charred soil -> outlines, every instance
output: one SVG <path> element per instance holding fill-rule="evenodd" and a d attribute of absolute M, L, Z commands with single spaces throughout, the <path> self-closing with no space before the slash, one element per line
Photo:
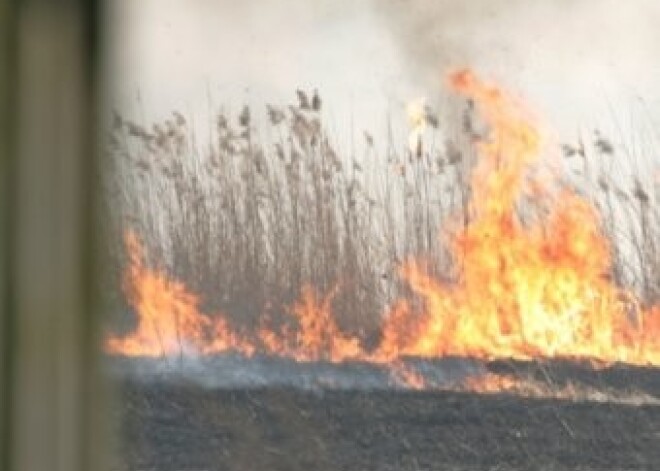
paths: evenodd
<path fill-rule="evenodd" d="M 232 470 L 531 470 L 651 470 L 660 467 L 660 407 L 656 405 L 522 397 L 506 393 L 478 394 L 472 392 L 377 390 L 336 390 L 265 387 L 249 389 L 213 389 L 191 382 L 125 380 L 121 383 L 118 416 L 122 462 L 118 469 L 171 471 Z M 660 390 L 660 378 L 656 370 L 622 367 L 594 370 L 583 365 L 561 363 L 549 365 L 501 363 L 487 365 L 496 374 L 538 376 L 562 384 L 575 382 L 620 390 L 636 383 L 644 393 L 656 395 Z"/>

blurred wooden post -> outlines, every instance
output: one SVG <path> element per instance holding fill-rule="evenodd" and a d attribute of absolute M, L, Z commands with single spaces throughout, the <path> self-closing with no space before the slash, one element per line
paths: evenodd
<path fill-rule="evenodd" d="M 10 255 L 8 223 L 10 207 L 9 199 L 12 168 L 13 159 L 9 157 L 13 153 L 12 130 L 10 117 L 13 108 L 10 100 L 13 81 L 14 60 L 12 38 L 14 37 L 13 22 L 14 11 L 11 2 L 0 2 L 0 63 L 5 68 L 0 70 L 0 469 L 9 469 L 9 425 L 8 418 L 11 407 L 9 400 L 10 355 L 11 339 L 10 331 L 11 327 L 9 316 L 10 296 L 9 255 Z"/>
<path fill-rule="evenodd" d="M 0 69 L 0 92 L 2 176 L 0 301 L 2 306 L 0 328 L 0 398 L 1 404 L 0 469 L 10 471 L 84 471 L 99 469 L 98 399 L 102 394 L 98 386 L 94 312 L 93 305 L 92 220 L 95 147 L 93 58 L 95 53 L 94 2 L 69 0 L 9 0 L 1 3 L 0 14 L 3 53 L 7 56 Z"/>

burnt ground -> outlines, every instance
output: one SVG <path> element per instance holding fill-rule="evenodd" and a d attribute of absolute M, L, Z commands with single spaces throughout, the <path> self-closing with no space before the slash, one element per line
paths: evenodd
<path fill-rule="evenodd" d="M 529 398 L 503 394 L 482 395 L 466 392 L 428 391 L 407 391 L 392 389 L 337 390 L 309 389 L 282 386 L 233 389 L 208 387 L 192 381 L 121 380 L 117 414 L 121 437 L 119 454 L 122 458 L 121 470 L 197 471 L 208 470 L 319 470 L 660 470 L 660 406 Z M 541 377 L 555 385 L 571 381 L 610 389 L 639 391 L 660 397 L 660 373 L 652 369 L 619 367 L 597 370 L 571 363 L 546 365 L 500 362 L 487 365 L 487 370 L 501 374 Z"/>

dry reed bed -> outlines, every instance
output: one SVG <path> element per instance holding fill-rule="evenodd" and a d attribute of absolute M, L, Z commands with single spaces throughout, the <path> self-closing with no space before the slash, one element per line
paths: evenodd
<path fill-rule="evenodd" d="M 224 312 L 238 327 L 256 326 L 264 313 L 278 321 L 284 306 L 299 296 L 302 284 L 310 284 L 323 294 L 339 284 L 333 305 L 340 326 L 368 343 L 377 341 L 381 315 L 392 299 L 412 296 L 397 276 L 397 266 L 410 256 L 424 256 L 432 273 L 451 280 L 453 263 L 437 236 L 451 214 L 459 224 L 469 221 L 469 172 L 476 155 L 470 143 L 479 138 L 478 125 L 469 102 L 465 104 L 449 140 L 437 127 L 437 116 L 428 114 L 424 140 L 413 150 L 389 137 L 381 148 L 367 131 L 353 155 L 341 155 L 323 121 L 319 100 L 309 100 L 299 92 L 299 103 L 281 109 L 268 104 L 262 112 L 267 124 L 257 125 L 248 106 L 236 116 L 218 112 L 209 143 L 199 142 L 183 116 L 175 111 L 169 120 L 146 127 L 116 116 L 108 135 L 104 190 L 105 213 L 104 224 L 110 255 L 106 268 L 111 281 L 118 280 L 124 257 L 121 233 L 130 227 L 144 240 L 152 264 L 160 266 L 202 295 L 206 312 Z M 563 145 L 564 181 L 593 201 L 603 216 L 603 229 L 612 242 L 614 280 L 637 291 L 647 304 L 660 300 L 660 189 L 658 178 L 622 177 L 626 168 L 613 145 L 597 132 L 590 141 Z M 117 323 L 128 328 L 133 321 L 119 294 L 110 290 L 110 310 L 123 313 Z"/>

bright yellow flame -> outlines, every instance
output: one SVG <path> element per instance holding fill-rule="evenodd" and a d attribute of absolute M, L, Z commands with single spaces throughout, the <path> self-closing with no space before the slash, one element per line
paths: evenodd
<path fill-rule="evenodd" d="M 384 351 L 431 357 L 457 355 L 485 358 L 508 357 L 525 359 L 535 357 L 587 357 L 609 362 L 617 361 L 642 364 L 660 364 L 660 338 L 658 328 L 658 309 L 642 311 L 630 294 L 610 283 L 610 247 L 600 228 L 600 221 L 593 206 L 572 191 L 554 189 L 551 182 L 533 182 L 535 194 L 553 201 L 547 219 L 524 221 L 518 215 L 518 198 L 528 182 L 526 173 L 539 157 L 541 137 L 520 105 L 498 88 L 480 81 L 471 72 L 463 71 L 451 76 L 452 88 L 472 99 L 491 128 L 488 139 L 478 144 L 480 159 L 472 177 L 472 220 L 465 231 L 450 234 L 450 244 L 459 272 L 457 283 L 445 284 L 432 278 L 419 264 L 412 262 L 402 267 L 402 275 L 425 301 L 425 311 L 420 315 L 394 313 L 387 322 Z"/>
<path fill-rule="evenodd" d="M 423 134 L 426 127 L 426 102 L 425 98 L 418 98 L 409 102 L 406 107 L 407 116 L 411 130 L 408 137 L 409 150 L 413 155 L 417 155 L 421 153 L 422 139 Z"/>
<path fill-rule="evenodd" d="M 643 310 L 633 295 L 610 282 L 610 245 L 601 231 L 599 216 L 592 204 L 550 179 L 540 181 L 529 173 L 540 156 L 542 137 L 521 104 L 493 85 L 480 81 L 468 70 L 452 74 L 449 82 L 455 91 L 473 100 L 489 128 L 489 136 L 477 145 L 480 158 L 471 178 L 471 220 L 466 228 L 444 234 L 455 262 L 456 280 L 450 284 L 430 276 L 423 261 L 405 263 L 399 272 L 424 303 L 420 313 L 404 300 L 397 301 L 383 323 L 381 342 L 375 349 L 366 352 L 358 338 L 341 331 L 331 308 L 338 287 L 321 296 L 310 286 L 302 286 L 300 299 L 284 310 L 290 318 L 280 330 L 262 323 L 255 333 L 238 336 L 223 314 L 206 315 L 200 311 L 200 298 L 164 272 L 146 267 L 141 243 L 131 231 L 125 235 L 129 261 L 124 280 L 125 292 L 137 315 L 137 328 L 125 336 L 111 335 L 105 345 L 110 354 L 156 356 L 192 351 L 203 355 L 234 350 L 248 356 L 258 351 L 303 361 L 324 360 L 334 362 L 357 360 L 390 364 L 393 376 L 410 387 L 425 387 L 423 378 L 400 362 L 405 355 L 434 358 L 452 355 L 486 358 L 585 358 L 606 362 L 660 365 L 660 306 Z M 421 100 L 409 108 L 411 124 L 423 130 L 425 108 Z M 527 214 L 519 196 L 533 194 L 547 211 Z M 506 380 L 487 380 L 478 387 L 500 389 L 512 387 Z"/>

